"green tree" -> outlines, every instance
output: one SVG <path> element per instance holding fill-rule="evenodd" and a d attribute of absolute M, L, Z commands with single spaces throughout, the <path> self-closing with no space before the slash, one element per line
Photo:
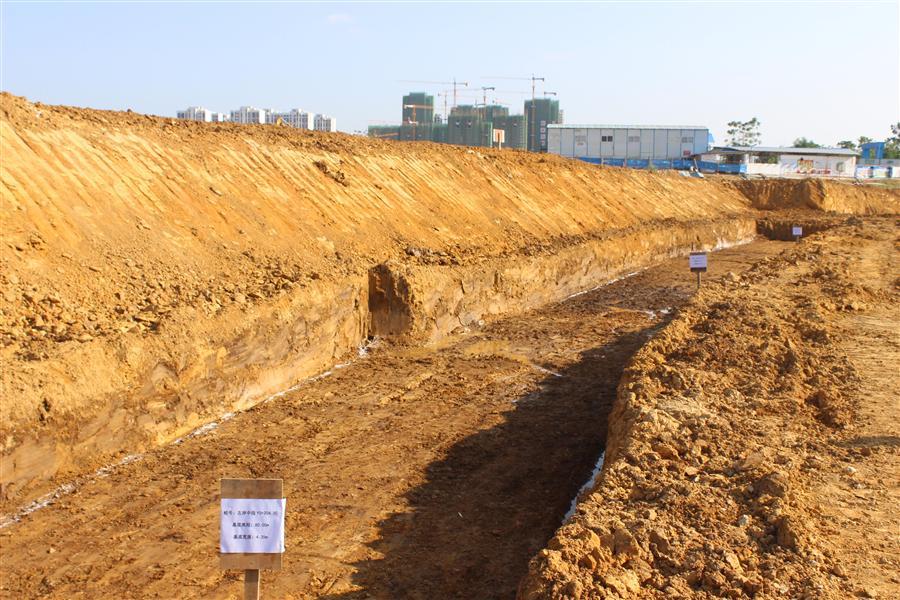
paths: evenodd
<path fill-rule="evenodd" d="M 871 138 L 864 136 L 860 136 L 858 139 L 858 146 L 861 148 L 863 144 L 869 143 L 873 141 Z"/>
<path fill-rule="evenodd" d="M 838 142 L 837 146 L 841 148 L 853 150 L 857 150 L 857 146 L 856 142 L 849 140 L 846 140 Z"/>
<path fill-rule="evenodd" d="M 727 144 L 733 146 L 755 146 L 759 144 L 760 138 L 760 134 L 759 130 L 761 123 L 755 116 L 750 121 L 732 121 L 727 123 Z"/>
<path fill-rule="evenodd" d="M 900 157 L 900 122 L 891 125 L 892 136 L 885 140 L 884 158 L 896 159 Z"/>
<path fill-rule="evenodd" d="M 794 140 L 793 147 L 800 148 L 819 148 L 822 146 L 809 139 L 801 137 Z"/>

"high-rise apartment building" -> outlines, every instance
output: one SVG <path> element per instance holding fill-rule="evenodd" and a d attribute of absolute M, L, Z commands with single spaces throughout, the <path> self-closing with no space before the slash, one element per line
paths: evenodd
<path fill-rule="evenodd" d="M 197 106 L 191 106 L 183 110 L 177 111 L 177 118 L 180 119 L 208 122 L 212 121 L 212 112 L 203 107 Z"/>
<path fill-rule="evenodd" d="M 260 109 L 250 106 L 243 106 L 238 109 L 231 111 L 231 121 L 236 123 L 247 124 L 265 124 L 267 111 L 264 109 Z"/>
<path fill-rule="evenodd" d="M 285 112 L 267 111 L 266 122 L 270 124 L 277 123 L 279 118 L 285 124 L 295 128 L 310 130 L 314 128 L 314 118 L 312 114 L 297 108 L 295 108 Z"/>
<path fill-rule="evenodd" d="M 557 124 L 561 122 L 560 116 L 559 101 L 551 98 L 537 98 L 525 101 L 524 114 L 527 121 L 527 147 L 528 151 L 547 152 L 547 125 L 552 124 Z"/>
<path fill-rule="evenodd" d="M 335 118 L 322 114 L 316 114 L 314 118 L 314 130 L 319 131 L 333 132 L 337 131 L 336 120 Z"/>

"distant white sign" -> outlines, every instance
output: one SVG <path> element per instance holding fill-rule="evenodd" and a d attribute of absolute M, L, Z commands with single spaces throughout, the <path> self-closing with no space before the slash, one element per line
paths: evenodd
<path fill-rule="evenodd" d="M 707 271 L 707 254 L 704 252 L 691 252 L 689 256 L 689 265 L 691 271 Z"/>
<path fill-rule="evenodd" d="M 796 237 L 798 236 L 802 236 L 802 227 L 800 226 L 793 226 L 792 229 L 792 235 Z"/>
<path fill-rule="evenodd" d="M 220 552 L 225 553 L 281 553 L 285 551 L 284 534 L 285 499 L 256 499 L 222 498 L 220 517 Z"/>

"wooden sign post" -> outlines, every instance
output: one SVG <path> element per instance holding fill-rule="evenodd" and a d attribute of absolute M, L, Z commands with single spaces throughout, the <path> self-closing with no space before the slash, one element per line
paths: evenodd
<path fill-rule="evenodd" d="M 279 479 L 221 479 L 220 534 L 220 567 L 224 569 L 241 569 L 245 570 L 244 591 L 244 600 L 258 600 L 260 587 L 260 569 L 281 570 L 284 549 L 285 500 L 283 494 L 283 481 Z"/>
<path fill-rule="evenodd" d="M 706 252 L 690 252 L 689 259 L 689 265 L 691 272 L 696 272 L 697 276 L 697 287 L 699 290 L 701 283 L 701 273 L 706 272 L 707 270 L 707 256 Z"/>
<path fill-rule="evenodd" d="M 795 240 L 795 242 L 799 242 L 803 232 L 802 231 L 802 226 L 798 226 L 794 225 L 796 226 L 792 226 L 792 234 Z"/>

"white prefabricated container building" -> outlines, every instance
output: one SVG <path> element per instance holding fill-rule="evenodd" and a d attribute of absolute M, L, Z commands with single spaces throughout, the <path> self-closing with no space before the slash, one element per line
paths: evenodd
<path fill-rule="evenodd" d="M 567 157 L 599 159 L 636 159 L 675 160 L 706 152 L 709 147 L 709 131 L 707 127 L 697 126 L 617 125 L 588 125 L 550 124 L 548 128 L 548 152 Z"/>
<path fill-rule="evenodd" d="M 737 168 L 729 171 L 751 174 L 774 176 L 809 176 L 856 177 L 858 151 L 849 149 L 822 147 L 807 148 L 751 146 L 724 146 L 713 148 L 701 156 L 701 170 L 703 164 L 720 165 Z"/>

